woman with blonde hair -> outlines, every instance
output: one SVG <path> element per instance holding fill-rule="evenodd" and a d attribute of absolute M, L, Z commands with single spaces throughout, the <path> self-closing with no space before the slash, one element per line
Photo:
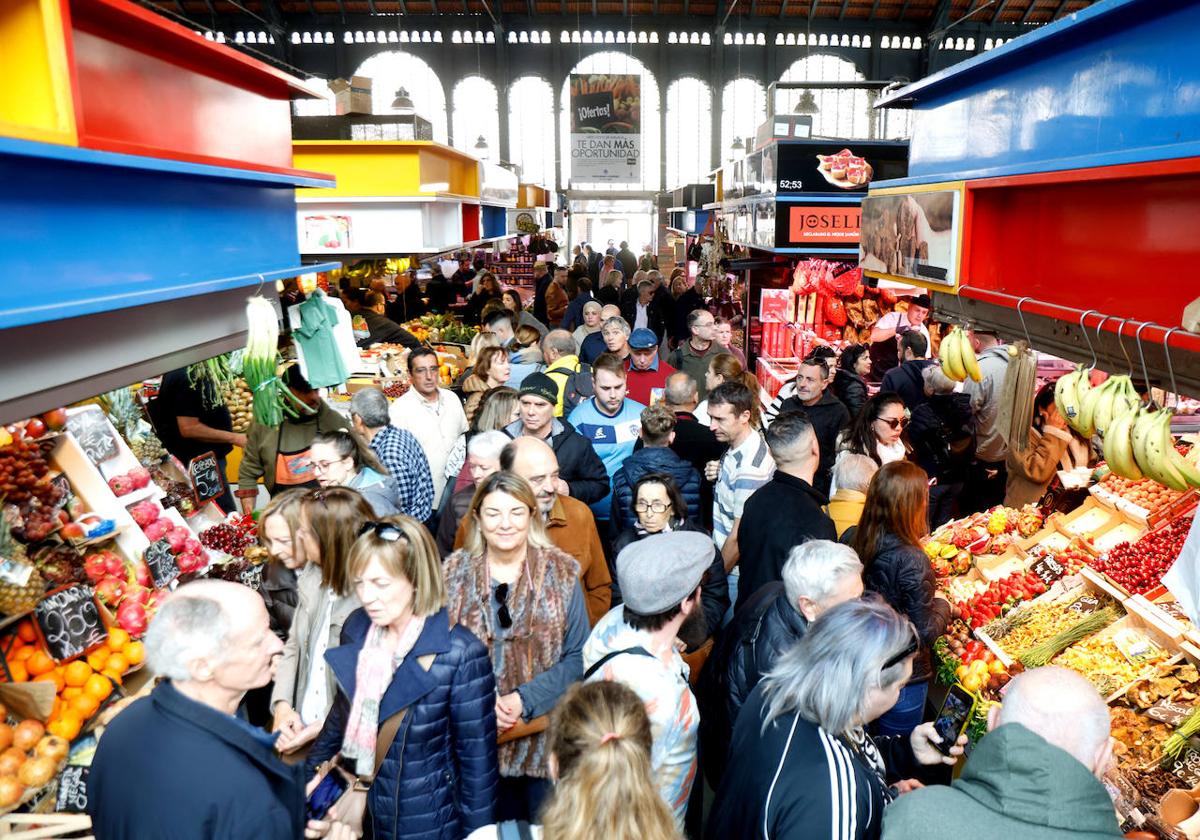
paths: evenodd
<path fill-rule="evenodd" d="M 270 616 L 271 630 L 286 642 L 298 601 L 297 576 L 307 563 L 307 557 L 299 533 L 301 529 L 301 505 L 309 490 L 293 488 L 277 494 L 262 511 L 259 518 L 259 542 L 268 551 L 269 561 L 263 571 L 260 591 Z"/>
<path fill-rule="evenodd" d="M 325 726 L 307 761 L 309 774 L 331 759 L 369 786 L 338 801 L 323 821 L 309 821 L 307 836 L 370 836 L 378 840 L 454 840 L 493 821 L 497 776 L 494 705 L 495 684 L 486 648 L 467 630 L 449 619 L 441 567 L 431 536 L 421 524 L 403 515 L 364 523 L 350 553 L 349 570 L 361 607 L 345 621 L 341 645 L 326 654 L 340 689 Z"/>
<path fill-rule="evenodd" d="M 643 702 L 633 690 L 619 682 L 601 681 L 573 686 L 562 699 L 552 715 L 550 764 L 555 787 L 541 814 L 540 826 L 531 826 L 530 835 L 545 840 L 680 840 L 674 818 L 659 794 L 651 769 L 652 737 L 650 723 Z M 469 835 L 468 840 L 490 840 L 503 837 L 508 825 L 484 827 Z"/>
<path fill-rule="evenodd" d="M 503 386 L 508 382 L 511 371 L 511 366 L 507 350 L 498 346 L 483 348 L 479 353 L 472 373 L 463 383 L 463 392 L 468 395 L 465 404 L 465 411 L 468 423 L 472 422 L 479 409 L 483 394 L 491 389 Z"/>
<path fill-rule="evenodd" d="M 444 566 L 451 620 L 462 624 L 489 648 L 495 673 L 497 696 L 495 703 L 500 779 L 496 816 L 503 819 L 531 821 L 549 790 L 549 748 L 546 717 L 570 685 L 582 677 L 582 648 L 590 631 L 577 560 L 553 546 L 546 533 L 534 491 L 524 479 L 503 470 L 483 480 L 472 499 L 464 547 L 447 557 Z"/>
<path fill-rule="evenodd" d="M 745 369 L 736 357 L 727 353 L 721 353 L 712 357 L 705 372 L 706 389 L 709 393 L 721 384 L 731 381 L 740 382 L 750 389 L 752 394 L 757 394 L 760 388 L 757 378 Z M 707 426 L 709 422 L 706 399 L 698 404 L 693 413 L 698 421 Z M 751 424 L 753 428 L 760 428 L 761 422 L 759 401 L 756 399 L 751 402 Z"/>

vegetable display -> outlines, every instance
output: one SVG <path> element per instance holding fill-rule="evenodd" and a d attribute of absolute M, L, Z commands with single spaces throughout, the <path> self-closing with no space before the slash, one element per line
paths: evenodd
<path fill-rule="evenodd" d="M 243 362 L 243 376 L 253 396 L 253 418 L 262 425 L 274 427 L 282 423 L 285 411 L 288 416 L 297 417 L 301 411 L 310 415 L 314 411 L 299 399 L 284 383 L 282 377 L 288 365 L 279 363 L 278 344 L 278 319 L 274 308 L 264 297 L 256 296 L 249 299 L 247 306 L 248 336 Z"/>
<path fill-rule="evenodd" d="M 1027 667 L 1036 667 L 1048 664 L 1055 655 L 1069 646 L 1084 639 L 1119 619 L 1122 614 L 1114 607 L 1108 606 L 1095 612 L 1024 652 L 1019 657 L 1020 662 Z"/>

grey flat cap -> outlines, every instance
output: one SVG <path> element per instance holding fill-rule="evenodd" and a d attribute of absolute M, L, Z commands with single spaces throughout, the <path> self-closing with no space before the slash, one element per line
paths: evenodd
<path fill-rule="evenodd" d="M 619 553 L 616 563 L 619 584 L 624 603 L 633 611 L 642 615 L 653 615 L 664 612 L 680 603 L 694 592 L 704 573 L 714 562 L 714 544 L 711 538 L 701 533 L 689 531 L 677 531 L 652 535 L 630 544 Z"/>

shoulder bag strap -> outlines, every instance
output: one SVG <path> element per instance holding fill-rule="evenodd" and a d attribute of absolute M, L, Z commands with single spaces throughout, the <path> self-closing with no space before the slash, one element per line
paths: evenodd
<path fill-rule="evenodd" d="M 608 662 L 618 656 L 626 654 L 632 654 L 645 656 L 655 658 L 651 653 L 641 646 L 637 646 L 609 652 L 586 670 L 583 677 L 583 681 L 587 680 Z"/>
<path fill-rule="evenodd" d="M 380 728 L 377 738 L 376 752 L 374 769 L 370 782 L 377 775 L 388 752 L 393 744 L 408 709 L 404 708 L 384 721 Z M 418 663 L 425 671 L 429 671 L 435 657 L 433 653 L 418 658 Z"/>

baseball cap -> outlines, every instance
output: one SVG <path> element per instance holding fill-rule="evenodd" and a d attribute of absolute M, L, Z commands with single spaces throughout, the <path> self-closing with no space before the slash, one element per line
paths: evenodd
<path fill-rule="evenodd" d="M 639 350 L 652 348 L 658 346 L 658 339 L 654 332 L 646 328 L 638 328 L 633 331 L 628 340 L 628 344 L 630 348 Z"/>
<path fill-rule="evenodd" d="M 648 536 L 629 545 L 619 553 L 616 561 L 618 580 L 625 605 L 640 615 L 653 615 L 664 612 L 685 600 L 700 583 L 705 571 L 714 563 L 714 545 L 711 538 L 701 533 L 688 531 L 673 531 Z"/>

